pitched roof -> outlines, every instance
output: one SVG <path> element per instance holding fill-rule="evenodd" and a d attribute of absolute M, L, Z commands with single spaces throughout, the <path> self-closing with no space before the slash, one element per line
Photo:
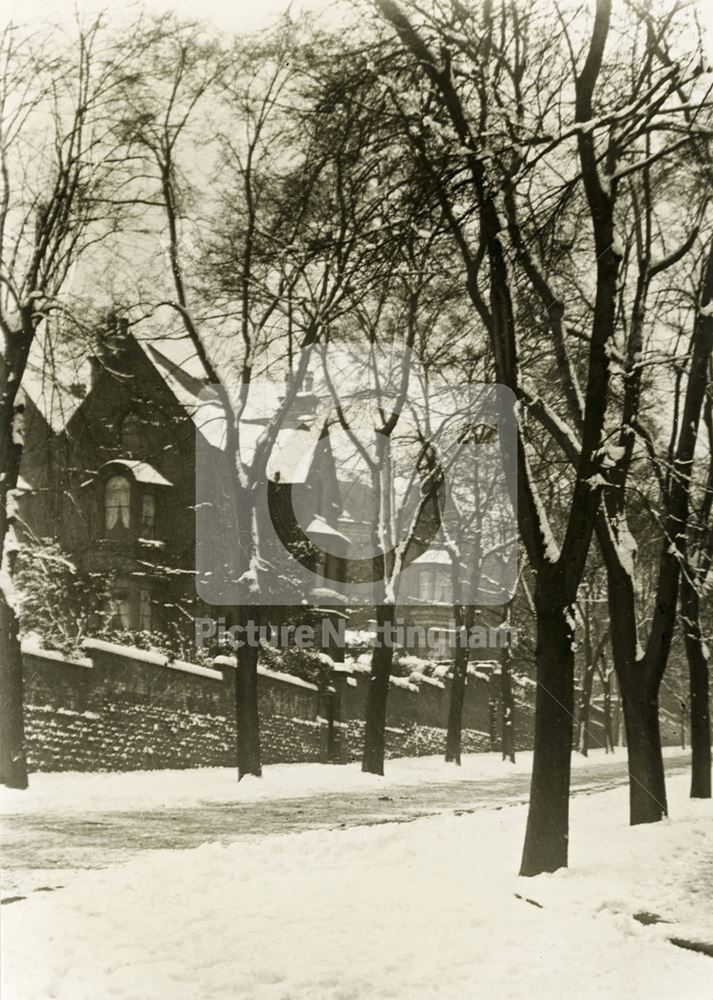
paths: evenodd
<path fill-rule="evenodd" d="M 47 331 L 42 331 L 33 343 L 21 388 L 30 398 L 54 433 L 62 433 L 86 397 L 79 389 L 84 385 L 87 395 L 91 392 L 92 364 L 85 345 L 80 349 L 56 345 Z M 191 341 L 187 336 L 145 339 L 130 335 L 205 440 L 216 449 L 225 448 L 226 426 L 223 407 L 215 390 L 210 386 Z M 294 426 L 283 426 L 278 432 L 268 464 L 268 475 L 284 482 L 305 482 L 324 424 L 324 415 L 318 413 Z M 262 380 L 251 387 L 251 395 L 240 425 L 240 449 L 242 461 L 248 464 L 252 461 L 259 440 L 272 416 L 277 412 L 284 389 L 284 384 Z"/>

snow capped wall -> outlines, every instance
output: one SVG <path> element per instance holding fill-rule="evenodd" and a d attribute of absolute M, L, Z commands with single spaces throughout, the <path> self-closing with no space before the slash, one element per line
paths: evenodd
<path fill-rule="evenodd" d="M 24 645 L 27 752 L 31 770 L 132 770 L 235 765 L 235 664 L 231 658 L 218 658 L 210 668 L 169 660 L 165 655 L 93 639 L 85 644 L 86 658 L 74 661 L 32 645 Z M 328 692 L 292 676 L 261 668 L 259 692 L 263 763 L 331 761 L 344 762 L 360 757 L 369 673 L 336 671 Z M 412 679 L 392 678 L 388 704 L 387 756 L 414 756 L 444 752 L 451 682 L 444 678 L 432 683 L 412 675 Z M 463 751 L 498 749 L 497 687 L 484 676 L 469 678 L 463 709 Z M 519 708 L 518 746 L 527 749 L 531 739 L 531 715 Z"/>
<path fill-rule="evenodd" d="M 235 765 L 234 668 L 210 669 L 182 662 L 169 662 L 163 655 L 96 640 L 84 644 L 89 658 L 73 663 L 57 653 L 26 646 L 23 651 L 25 667 L 26 730 L 30 765 L 32 770 L 131 770 Z M 318 722 L 319 701 L 316 687 L 287 676 L 263 675 L 259 692 L 264 763 L 319 761 L 324 753 L 323 723 Z"/>

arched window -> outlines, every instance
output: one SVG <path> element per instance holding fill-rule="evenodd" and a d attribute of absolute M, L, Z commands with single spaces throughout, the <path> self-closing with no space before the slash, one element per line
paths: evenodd
<path fill-rule="evenodd" d="M 110 532 L 119 529 L 128 529 L 130 522 L 130 498 L 131 490 L 129 481 L 125 476 L 117 475 L 110 478 L 107 482 L 105 490 L 105 529 Z"/>
<path fill-rule="evenodd" d="M 134 455 L 139 451 L 141 444 L 141 422 L 138 416 L 130 412 L 121 422 L 120 431 L 121 444 L 123 449 L 130 455 Z"/>

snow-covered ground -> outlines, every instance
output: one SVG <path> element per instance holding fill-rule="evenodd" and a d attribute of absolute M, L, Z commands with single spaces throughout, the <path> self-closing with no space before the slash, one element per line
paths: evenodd
<path fill-rule="evenodd" d="M 516 763 L 503 762 L 499 753 L 465 754 L 461 768 L 444 762 L 441 756 L 387 760 L 383 777 L 363 774 L 358 763 L 342 766 L 314 764 L 280 764 L 265 766 L 262 779 L 245 778 L 237 784 L 235 768 L 213 768 L 122 773 L 41 773 L 30 775 L 30 789 L 21 792 L 0 788 L 0 814 L 77 813 L 187 807 L 194 807 L 205 803 L 222 804 L 305 797 L 332 792 L 355 792 L 440 783 L 459 783 L 465 781 L 487 781 L 513 774 L 530 774 L 532 766 L 532 752 L 517 754 Z M 623 748 L 608 756 L 601 750 L 592 751 L 587 758 L 575 753 L 572 758 L 573 770 L 585 769 L 596 763 L 618 768 L 627 752 Z M 680 748 L 670 747 L 663 750 L 666 758 L 682 757 Z"/>
<path fill-rule="evenodd" d="M 687 799 L 688 776 L 679 774 L 668 780 L 673 819 L 654 826 L 627 828 L 625 787 L 573 799 L 571 869 L 529 880 L 515 878 L 527 811 L 519 806 L 461 816 L 440 816 L 409 823 L 284 835 L 227 845 L 210 844 L 191 850 L 150 852 L 125 865 L 79 875 L 69 887 L 3 907 L 4 1000 L 174 1000 L 364 1000 L 462 1000 L 466 998 L 608 998 L 708 1000 L 713 996 L 713 959 L 675 947 L 666 940 L 670 936 L 713 942 L 713 805 Z M 652 912 L 670 922 L 643 927 L 632 914 Z"/>

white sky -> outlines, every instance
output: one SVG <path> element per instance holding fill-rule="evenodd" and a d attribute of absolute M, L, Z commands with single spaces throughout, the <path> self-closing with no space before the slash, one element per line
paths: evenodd
<path fill-rule="evenodd" d="M 59 22 L 69 25 L 74 19 L 75 12 L 88 15 L 104 10 L 123 16 L 132 8 L 143 6 L 147 11 L 158 13 L 173 11 L 181 18 L 201 20 L 219 30 L 237 33 L 254 31 L 266 27 L 290 6 L 296 15 L 305 10 L 331 12 L 329 19 L 337 23 L 349 17 L 349 0 L 291 0 L 239 0 L 140 0 L 125 2 L 114 0 L 28 0 L 5 0 L 0 18 L 0 24 L 12 20 L 17 23 L 36 23 Z M 708 55 L 713 63 L 713 3 L 709 0 L 691 0 L 698 7 L 700 20 L 706 29 Z M 404 6 L 408 6 L 409 0 L 403 0 Z"/>
<path fill-rule="evenodd" d="M 82 14 L 89 14 L 105 11 L 115 12 L 120 16 L 134 7 L 143 6 L 146 11 L 159 13 L 173 10 L 180 18 L 202 20 L 219 29 L 231 32 L 254 31 L 265 27 L 275 20 L 277 16 L 289 6 L 289 0 L 172 0 L 145 0 L 140 4 L 124 3 L 113 0 L 38 0 L 5 0 L 0 20 L 12 20 L 19 23 L 42 21 L 71 23 L 77 10 Z M 292 8 L 295 13 L 305 10 L 325 10 L 333 6 L 333 0 L 293 0 Z"/>

